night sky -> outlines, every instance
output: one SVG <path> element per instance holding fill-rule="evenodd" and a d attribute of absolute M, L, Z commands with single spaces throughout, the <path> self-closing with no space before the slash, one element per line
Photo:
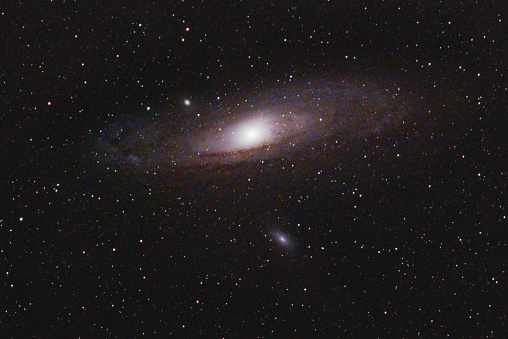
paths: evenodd
<path fill-rule="evenodd" d="M 330 338 L 335 337 L 505 337 L 507 332 L 506 244 L 507 84 L 506 3 L 502 1 L 190 1 L 10 1 L 0 7 L 0 63 L 0 337 L 260 337 Z"/>

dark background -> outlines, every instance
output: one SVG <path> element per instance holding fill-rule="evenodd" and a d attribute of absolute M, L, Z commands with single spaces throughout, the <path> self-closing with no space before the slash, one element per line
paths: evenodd
<path fill-rule="evenodd" d="M 417 336 L 502 337 L 506 330 L 506 130 L 507 87 L 506 4 L 502 1 L 331 1 L 164 1 L 158 2 L 100 1 L 11 1 L 0 7 L 0 167 L 0 255 L 1 259 L 0 333 L 4 337 L 138 337 L 142 336 L 213 337 L 327 337 L 366 336 L 413 337 Z M 176 122 L 188 113 L 180 107 L 184 97 L 205 104 L 238 91 L 261 91 L 293 79 L 344 76 L 360 80 L 371 77 L 401 82 L 427 108 L 410 123 L 375 136 L 346 140 L 333 159 L 318 160 L 316 167 L 323 171 L 286 171 L 275 162 L 271 169 L 245 164 L 224 168 L 203 168 L 163 177 L 135 174 L 120 166 L 117 172 L 98 167 L 86 156 L 98 131 L 125 116 L 143 115 L 149 105 L 156 112 L 171 112 Z M 269 236 L 277 229 L 290 235 L 293 246 L 286 249 Z"/>

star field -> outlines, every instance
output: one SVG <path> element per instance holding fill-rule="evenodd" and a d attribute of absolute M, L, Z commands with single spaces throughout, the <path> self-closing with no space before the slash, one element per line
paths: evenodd
<path fill-rule="evenodd" d="M 0 11 L 2 42 L 0 76 L 0 176 L 2 180 L 0 211 L 0 333 L 3 338 L 46 337 L 141 337 L 210 338 L 459 337 L 502 337 L 506 330 L 506 155 L 507 59 L 505 4 L 500 1 L 220 1 L 175 1 L 151 3 L 113 0 L 104 3 L 59 1 L 9 2 Z"/>

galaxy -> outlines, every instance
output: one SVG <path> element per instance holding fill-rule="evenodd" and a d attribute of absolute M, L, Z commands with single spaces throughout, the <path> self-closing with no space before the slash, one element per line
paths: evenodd
<path fill-rule="evenodd" d="M 507 82 L 506 5 L 500 1 L 331 0 L 295 1 L 246 0 L 238 1 L 7 1 L 0 12 L 2 39 L 0 78 L 0 288 L 0 334 L 2 338 L 365 338 L 506 338 L 506 235 Z"/>
<path fill-rule="evenodd" d="M 415 108 L 414 99 L 395 83 L 363 83 L 358 79 L 347 79 L 340 82 L 307 81 L 303 85 L 295 84 L 267 90 L 266 92 L 245 94 L 228 100 L 236 104 L 210 106 L 197 110 L 199 118 L 181 122 L 176 126 L 167 119 L 173 112 L 162 112 L 152 118 L 144 116 L 136 121 L 116 122 L 102 129 L 91 143 L 92 161 L 108 166 L 112 164 L 129 166 L 144 169 L 150 168 L 165 171 L 183 167 L 232 164 L 280 159 L 297 158 L 304 162 L 306 154 L 317 153 L 312 148 L 341 142 L 345 139 L 379 134 L 388 129 L 395 129 L 407 118 L 414 118 L 422 108 Z M 184 104 L 190 107 L 190 101 Z"/>
<path fill-rule="evenodd" d="M 296 246 L 293 239 L 285 232 L 276 230 L 270 233 L 275 243 L 280 247 L 286 250 L 290 250 L 295 248 Z"/>

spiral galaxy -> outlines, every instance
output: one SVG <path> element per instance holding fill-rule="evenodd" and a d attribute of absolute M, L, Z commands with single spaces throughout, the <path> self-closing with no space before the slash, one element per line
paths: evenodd
<path fill-rule="evenodd" d="M 155 168 L 159 170 L 208 165 L 219 165 L 278 159 L 296 158 L 305 161 L 306 156 L 325 144 L 332 144 L 341 138 L 358 137 L 381 133 L 388 128 L 394 128 L 410 114 L 412 107 L 410 96 L 395 84 L 343 80 L 338 82 L 324 81 L 308 81 L 301 84 L 290 84 L 273 87 L 265 91 L 257 91 L 239 95 L 232 95 L 227 105 L 208 105 L 206 109 L 200 109 L 197 115 L 178 122 L 173 121 L 169 115 L 161 114 L 150 118 L 119 121 L 101 131 L 94 140 L 93 153 L 96 163 L 132 166 L 143 169 Z"/>

